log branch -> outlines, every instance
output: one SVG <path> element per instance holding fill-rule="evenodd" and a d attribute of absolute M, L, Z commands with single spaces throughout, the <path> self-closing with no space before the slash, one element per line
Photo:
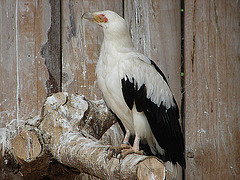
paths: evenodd
<path fill-rule="evenodd" d="M 30 119 L 21 125 L 8 146 L 2 149 L 3 154 L 8 151 L 6 154 L 11 154 L 16 161 L 14 164 L 19 164 L 19 166 L 14 166 L 20 168 L 18 175 L 34 178 L 33 173 L 39 177 L 49 176 L 49 168 L 46 164 L 57 162 L 62 163 L 57 167 L 62 167 L 65 172 L 68 168 L 66 175 L 75 172 L 75 176 L 81 172 L 83 172 L 102 179 L 153 179 L 164 179 L 165 175 L 165 170 L 164 166 L 157 158 L 140 155 L 132 154 L 119 161 L 116 157 L 106 161 L 107 149 L 110 145 L 104 145 L 100 139 L 107 130 L 116 122 L 114 117 L 105 105 L 103 101 L 90 101 L 80 95 L 69 95 L 66 93 L 57 93 L 47 99 L 44 105 L 41 117 Z M 30 171 L 25 170 L 28 168 L 30 163 L 33 169 L 35 163 L 37 169 Z M 121 139 L 123 137 L 122 133 L 119 133 Z"/>

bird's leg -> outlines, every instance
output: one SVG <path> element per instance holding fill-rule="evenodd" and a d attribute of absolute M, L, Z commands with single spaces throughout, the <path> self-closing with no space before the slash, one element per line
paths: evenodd
<path fill-rule="evenodd" d="M 121 146 L 117 147 L 113 146 L 108 148 L 107 150 L 110 150 L 110 152 L 107 157 L 107 159 L 111 159 L 114 155 L 118 156 L 116 155 L 120 154 L 123 149 L 128 149 L 132 148 L 129 143 L 130 135 L 131 135 L 129 130 L 126 130 L 126 134 L 125 135 L 122 143 Z"/>
<path fill-rule="evenodd" d="M 135 151 L 139 151 L 140 137 L 137 135 L 136 134 L 134 141 L 133 147 L 132 147 Z"/>
<path fill-rule="evenodd" d="M 143 153 L 144 152 L 139 150 L 140 138 L 137 133 L 135 136 L 133 147 L 129 144 L 130 132 L 129 130 L 126 130 L 126 133 L 123 141 L 121 145 L 122 146 L 116 147 L 113 146 L 108 148 L 109 151 L 110 149 L 110 152 L 106 158 L 107 159 L 111 159 L 115 154 L 116 158 L 120 153 L 119 160 L 125 158 L 128 154 L 132 154 L 134 153 L 142 155 Z"/>
<path fill-rule="evenodd" d="M 131 145 L 129 143 L 130 135 L 131 135 L 129 130 L 127 128 L 126 133 L 121 146 L 124 147 Z"/>
<path fill-rule="evenodd" d="M 138 154 L 143 155 L 143 151 L 141 151 L 139 150 L 140 138 L 137 133 L 135 136 L 133 147 L 129 148 L 125 148 L 122 150 L 121 151 L 119 159 L 123 159 L 124 158 L 129 154 L 135 153 Z"/>

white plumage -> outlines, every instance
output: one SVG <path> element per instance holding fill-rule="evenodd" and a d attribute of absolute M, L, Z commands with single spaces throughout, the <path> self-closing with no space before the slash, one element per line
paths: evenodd
<path fill-rule="evenodd" d="M 130 135 L 135 135 L 133 147 L 134 151 L 138 153 L 140 141 L 149 145 L 152 154 L 162 156 L 164 161 L 169 161 L 175 163 L 177 162 L 185 168 L 185 160 L 183 155 L 184 147 L 182 134 L 178 120 L 179 116 L 178 108 L 167 82 L 163 74 L 153 61 L 137 51 L 134 47 L 125 20 L 113 11 L 100 11 L 102 12 L 85 13 L 83 17 L 95 22 L 103 28 L 104 34 L 99 60 L 97 64 L 96 70 L 98 85 L 103 94 L 104 99 L 106 103 L 122 122 L 126 130 L 126 134 L 123 142 L 128 143 Z M 173 172 L 175 176 L 177 172 Z"/>

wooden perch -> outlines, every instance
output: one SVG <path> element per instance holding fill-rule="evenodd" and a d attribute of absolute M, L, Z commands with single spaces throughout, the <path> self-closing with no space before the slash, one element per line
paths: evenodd
<path fill-rule="evenodd" d="M 46 163 L 53 158 L 65 166 L 75 169 L 75 172 L 83 172 L 102 179 L 164 179 L 165 175 L 165 167 L 157 158 L 134 154 L 129 155 L 119 161 L 116 157 L 106 161 L 106 157 L 108 153 L 106 150 L 110 145 L 103 145 L 99 139 L 115 122 L 115 118 L 105 105 L 103 101 L 91 101 L 87 100 L 81 95 L 69 95 L 66 93 L 57 93 L 47 99 L 44 106 L 43 111 L 42 118 L 38 118 L 34 120 L 29 120 L 24 126 L 21 131 L 11 142 L 12 148 L 11 146 L 13 156 L 17 159 L 18 163 L 27 167 L 29 163 L 32 163 L 41 160 L 43 165 L 38 167 L 37 173 L 39 174 L 42 170 L 46 175 Z M 26 172 L 22 169 L 21 173 L 24 177 L 35 172 Z M 49 156 L 50 153 L 52 157 Z"/>

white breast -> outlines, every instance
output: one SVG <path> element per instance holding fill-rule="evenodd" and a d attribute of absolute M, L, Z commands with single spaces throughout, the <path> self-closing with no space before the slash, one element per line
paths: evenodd
<path fill-rule="evenodd" d="M 120 118 L 123 124 L 131 133 L 131 134 L 135 134 L 134 132 L 134 128 L 132 114 L 124 100 L 121 87 L 121 77 L 119 76 L 118 61 L 116 54 L 115 53 L 112 57 L 110 53 L 108 56 L 104 56 L 104 52 L 101 52 L 98 63 L 96 69 L 96 70 L 98 85 L 103 94 L 104 99 L 107 104 L 112 111 Z"/>

